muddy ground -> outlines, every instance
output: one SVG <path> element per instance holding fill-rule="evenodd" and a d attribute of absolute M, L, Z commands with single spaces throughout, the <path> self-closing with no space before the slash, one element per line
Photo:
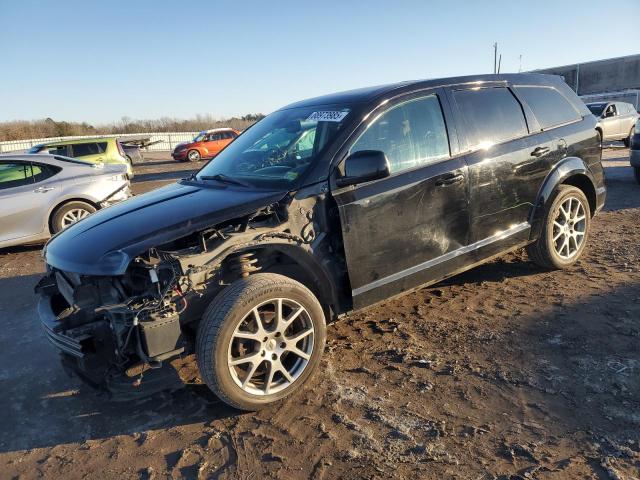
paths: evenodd
<path fill-rule="evenodd" d="M 39 327 L 32 290 L 43 270 L 38 247 L 22 247 L 0 252 L 0 478 L 319 478 L 610 479 L 640 478 L 640 186 L 634 183 L 626 150 L 617 148 L 604 152 L 609 194 L 605 210 L 593 221 L 589 249 L 577 266 L 565 271 L 544 271 L 530 263 L 521 251 L 439 284 L 389 302 L 331 326 L 322 367 L 309 386 L 280 405 L 256 413 L 240 413 L 221 404 L 199 384 L 137 403 L 115 404 L 88 391 L 64 374 Z M 135 190 L 142 192 L 187 174 L 190 165 L 159 160 L 138 168 Z M 189 357 L 182 363 L 187 375 L 193 368 Z"/>

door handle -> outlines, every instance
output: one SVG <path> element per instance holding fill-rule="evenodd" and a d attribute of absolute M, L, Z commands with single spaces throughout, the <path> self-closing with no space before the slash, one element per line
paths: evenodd
<path fill-rule="evenodd" d="M 54 187 L 39 187 L 34 190 L 35 193 L 44 193 L 49 191 L 54 190 Z"/>
<path fill-rule="evenodd" d="M 531 152 L 531 156 L 538 157 L 539 157 L 546 154 L 550 152 L 550 148 L 545 146 L 545 147 L 540 146 L 536 148 Z"/>
<path fill-rule="evenodd" d="M 458 173 L 460 174 L 451 174 L 445 175 L 439 178 L 435 183 L 436 186 L 446 186 L 456 184 L 462 182 L 464 178 L 464 174 Z"/>

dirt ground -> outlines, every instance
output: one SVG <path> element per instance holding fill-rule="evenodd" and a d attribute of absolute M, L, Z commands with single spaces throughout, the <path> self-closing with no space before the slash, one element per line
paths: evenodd
<path fill-rule="evenodd" d="M 0 251 L 0 474 L 0 478 L 287 478 L 580 479 L 639 479 L 640 475 L 640 186 L 634 183 L 626 149 L 605 150 L 608 196 L 605 210 L 594 220 L 587 255 L 574 267 L 565 271 L 543 271 L 529 262 L 524 252 L 518 252 L 436 285 L 399 298 L 330 326 L 324 360 L 310 385 L 283 403 L 257 413 L 240 413 L 221 404 L 199 384 L 172 394 L 162 394 L 137 403 L 115 404 L 82 388 L 77 380 L 65 375 L 39 327 L 32 290 L 43 269 L 38 246 Z M 160 159 L 138 168 L 135 190 L 141 192 L 186 175 L 190 166 Z M 192 358 L 183 361 L 185 372 L 193 371 Z"/>

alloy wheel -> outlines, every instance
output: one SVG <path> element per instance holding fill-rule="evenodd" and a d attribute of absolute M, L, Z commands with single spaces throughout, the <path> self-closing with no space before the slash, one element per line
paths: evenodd
<path fill-rule="evenodd" d="M 567 197 L 558 208 L 553 223 L 552 236 L 553 244 L 556 254 L 564 260 L 568 260 L 572 258 L 579 252 L 584 241 L 586 230 L 586 211 L 584 206 L 578 198 L 574 197 Z"/>
<path fill-rule="evenodd" d="M 88 210 L 77 208 L 67 211 L 63 216 L 61 220 L 61 225 L 63 229 L 75 223 L 81 219 L 86 217 L 91 214 Z"/>
<path fill-rule="evenodd" d="M 262 303 L 251 310 L 236 327 L 231 339 L 228 351 L 228 367 L 235 384 L 245 392 L 255 395 L 270 395 L 282 391 L 294 383 L 308 365 L 314 348 L 314 326 L 312 318 L 304 307 L 294 300 L 283 298 L 277 298 Z"/>

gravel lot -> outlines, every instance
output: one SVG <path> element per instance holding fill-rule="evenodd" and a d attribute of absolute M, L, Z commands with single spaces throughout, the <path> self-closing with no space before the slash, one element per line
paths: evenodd
<path fill-rule="evenodd" d="M 253 414 L 240 413 L 223 405 L 198 382 L 192 357 L 175 363 L 185 377 L 193 376 L 193 384 L 174 394 L 162 394 L 138 403 L 114 404 L 82 388 L 77 380 L 66 376 L 41 331 L 35 310 L 34 286 L 43 271 L 39 246 L 0 250 L 0 392 L 0 478 L 82 478 L 87 476 L 109 478 L 449 478 L 482 479 L 565 478 L 638 479 L 640 467 L 640 186 L 634 183 L 626 149 L 613 148 L 605 150 L 608 196 L 605 210 L 594 220 L 586 257 L 570 270 L 547 272 L 531 264 L 522 251 L 330 326 L 327 349 L 321 368 L 310 386 L 278 406 Z M 172 162 L 167 155 L 148 155 L 149 161 L 138 167 L 133 191 L 139 194 L 187 175 L 193 165 Z"/>

